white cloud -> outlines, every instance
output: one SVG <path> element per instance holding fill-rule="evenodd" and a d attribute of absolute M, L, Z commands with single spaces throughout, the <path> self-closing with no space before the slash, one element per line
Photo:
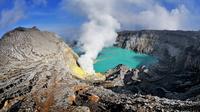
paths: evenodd
<path fill-rule="evenodd" d="M 0 21 L 0 28 L 3 28 L 9 26 L 7 25 L 11 25 L 15 23 L 24 18 L 25 18 L 25 9 L 24 11 L 25 6 L 25 2 L 26 1 L 22 0 L 20 2 L 16 0 L 15 0 L 14 5 L 14 7 L 12 9 L 4 10 L 1 12 Z"/>
<path fill-rule="evenodd" d="M 160 30 L 165 29 L 171 30 L 184 29 L 186 26 L 184 24 L 188 16 L 188 10 L 184 7 L 186 6 L 182 5 L 181 6 L 176 8 L 169 11 L 165 8 L 157 4 L 153 6 L 150 9 L 146 9 L 138 12 L 132 13 L 130 11 L 128 15 L 123 14 L 125 13 L 120 13 L 123 15 L 119 15 L 120 17 L 119 19 L 122 24 L 134 26 L 139 26 L 140 28 L 147 29 L 156 29 Z"/>
<path fill-rule="evenodd" d="M 0 28 L 5 28 L 11 25 L 12 25 L 28 16 L 27 13 L 29 11 L 25 9 L 28 9 L 27 3 L 30 1 L 27 0 L 14 0 L 14 4 L 13 8 L 9 9 L 3 9 L 0 13 Z M 45 5 L 47 4 L 47 0 L 32 0 L 31 2 L 34 4 L 31 4 L 35 6 L 40 5 Z M 39 14 L 45 15 L 43 14 L 45 13 L 40 12 L 36 13 Z M 0 3 L 4 1 L 5 0 L 0 0 Z M 29 13 L 31 14 L 35 14 L 35 12 L 31 12 L 33 13 Z"/>
<path fill-rule="evenodd" d="M 142 1 L 136 0 L 126 0 L 126 3 L 124 3 L 124 1 L 117 6 L 118 10 L 117 12 L 114 11 L 113 13 L 117 18 L 119 20 L 123 27 L 127 28 L 138 29 L 138 28 L 143 29 L 156 29 L 160 30 L 164 29 L 173 30 L 182 29 L 186 29 L 186 22 L 189 18 L 189 12 L 187 8 L 183 5 L 179 5 L 179 6 L 173 9 L 169 10 L 162 6 L 155 0 L 140 0 Z M 127 7 L 128 5 L 128 9 Z"/>
<path fill-rule="evenodd" d="M 89 4 L 93 6 L 98 10 L 106 10 L 120 22 L 122 26 L 122 29 L 126 28 L 133 29 L 139 29 L 137 28 L 144 29 L 161 29 L 159 30 L 166 29 L 170 30 L 183 29 L 187 29 L 188 26 L 186 25 L 187 21 L 189 21 L 190 14 L 188 10 L 184 5 L 180 4 L 176 5 L 178 6 L 173 9 L 170 9 L 170 10 L 161 5 L 160 4 L 158 0 L 109 0 L 102 2 L 105 3 L 102 7 L 101 2 L 101 1 L 94 3 L 95 2 Z M 69 8 L 69 4 L 73 4 L 74 10 L 78 10 L 80 14 L 80 12 L 84 9 L 77 9 L 77 7 L 74 1 L 89 1 L 87 0 L 73 0 L 72 3 L 67 0 L 63 0 L 64 5 L 63 6 L 67 9 L 68 6 Z M 80 4 L 77 6 L 81 7 L 85 4 Z"/>
<path fill-rule="evenodd" d="M 153 0 L 125 0 L 122 2 L 125 2 L 137 5 L 146 5 L 151 4 L 155 1 Z"/>

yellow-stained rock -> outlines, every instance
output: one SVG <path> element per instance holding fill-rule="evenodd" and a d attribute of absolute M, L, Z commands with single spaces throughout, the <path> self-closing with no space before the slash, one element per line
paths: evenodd
<path fill-rule="evenodd" d="M 94 73 L 96 74 L 88 75 L 86 78 L 86 80 L 90 80 L 99 81 L 104 81 L 106 79 L 105 75 L 104 75 L 100 73 Z"/>
<path fill-rule="evenodd" d="M 77 61 L 79 57 L 78 56 L 74 51 L 73 53 L 73 50 L 68 47 L 69 48 L 64 49 L 66 50 L 64 51 L 66 55 L 65 59 L 67 63 L 66 66 L 67 66 L 71 69 L 73 73 L 72 74 L 76 77 L 80 79 L 87 80 L 96 80 L 100 81 L 105 80 L 105 76 L 104 75 L 100 73 L 90 74 L 86 73 L 79 65 L 78 67 Z"/>

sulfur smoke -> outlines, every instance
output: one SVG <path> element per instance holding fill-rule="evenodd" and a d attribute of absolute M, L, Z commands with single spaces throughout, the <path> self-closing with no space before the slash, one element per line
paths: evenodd
<path fill-rule="evenodd" d="M 76 1 L 80 3 L 83 10 L 87 15 L 88 19 L 88 22 L 84 23 L 82 27 L 82 32 L 80 38 L 80 42 L 83 44 L 82 48 L 85 52 L 85 54 L 80 56 L 80 57 L 78 60 L 79 63 L 82 68 L 88 73 L 95 73 L 93 66 L 94 61 L 96 58 L 98 54 L 102 49 L 104 47 L 106 47 L 111 45 L 114 43 L 117 36 L 116 29 L 117 31 L 120 27 L 120 25 L 118 22 L 111 14 L 112 10 L 110 5 L 113 5 L 112 0 L 109 0 L 109 3 L 108 3 L 103 0 L 77 0 L 79 1 Z"/>

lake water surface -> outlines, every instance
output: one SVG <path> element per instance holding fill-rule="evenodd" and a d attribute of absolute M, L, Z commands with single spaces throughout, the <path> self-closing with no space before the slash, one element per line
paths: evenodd
<path fill-rule="evenodd" d="M 103 73 L 115 67 L 120 64 L 126 65 L 127 67 L 132 68 L 136 68 L 143 65 L 149 66 L 148 65 L 158 62 L 156 61 L 158 60 L 154 57 L 146 54 L 137 53 L 131 50 L 124 49 L 116 47 L 107 47 L 109 48 L 104 48 L 99 54 L 94 64 L 94 68 L 96 72 L 100 72 Z"/>

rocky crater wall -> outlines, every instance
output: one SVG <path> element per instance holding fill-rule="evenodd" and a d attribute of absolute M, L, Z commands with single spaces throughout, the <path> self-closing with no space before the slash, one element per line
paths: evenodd
<path fill-rule="evenodd" d="M 173 64 L 176 68 L 175 67 L 176 70 L 181 69 L 198 69 L 199 71 L 200 65 L 200 37 L 200 32 L 198 31 L 158 31 L 148 30 L 145 30 L 141 31 L 129 31 L 119 32 L 119 37 L 118 35 L 116 46 L 123 47 L 121 48 L 131 49 L 138 52 L 150 54 L 156 57 L 161 61 L 167 63 L 173 63 Z"/>
<path fill-rule="evenodd" d="M 200 92 L 200 75 L 199 77 L 200 71 L 200 31 L 171 31 L 163 30 L 165 31 L 147 30 L 143 30 L 141 31 L 124 31 L 120 32 L 116 42 L 115 46 L 121 47 L 126 49 L 130 49 L 142 53 L 146 53 L 155 57 L 160 61 L 156 64 L 151 66 L 149 74 L 152 75 L 152 83 L 144 81 L 140 83 L 138 87 L 143 90 L 148 90 L 143 93 L 149 94 L 148 93 L 162 96 L 170 98 L 185 99 L 200 95 L 199 94 Z M 147 80 L 149 76 L 144 76 L 142 80 Z"/>

